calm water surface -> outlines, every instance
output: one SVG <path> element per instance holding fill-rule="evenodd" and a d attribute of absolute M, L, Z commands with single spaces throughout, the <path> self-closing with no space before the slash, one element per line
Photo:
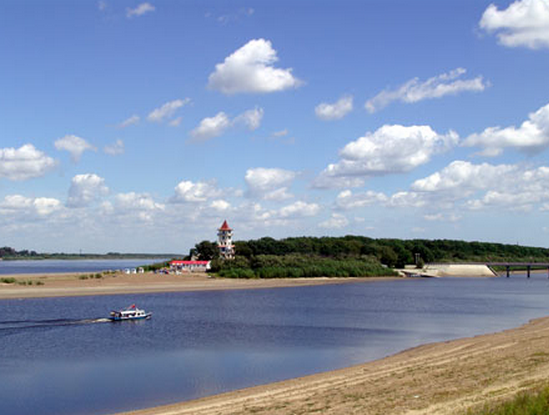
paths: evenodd
<path fill-rule="evenodd" d="M 83 415 L 106 414 L 185 400 L 250 386 L 343 367 L 382 357 L 419 344 L 497 331 L 517 326 L 533 318 L 549 315 L 549 281 L 545 275 L 537 275 L 528 280 L 524 277 L 489 279 L 429 279 L 254 290 L 15 300 L 0 300 L 0 414 L 19 415 Z M 120 308 L 133 303 L 155 313 L 150 321 L 115 323 L 94 322 L 114 308 Z"/>
<path fill-rule="evenodd" d="M 162 261 L 162 259 L 155 259 L 146 258 L 142 259 L 112 260 L 28 260 L 6 261 L 0 261 L 0 275 L 15 274 L 55 273 L 66 272 L 98 272 L 108 270 L 116 270 L 136 267 Z"/>

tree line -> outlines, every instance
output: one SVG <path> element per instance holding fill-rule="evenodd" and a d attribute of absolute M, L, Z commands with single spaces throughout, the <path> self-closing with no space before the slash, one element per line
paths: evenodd
<path fill-rule="evenodd" d="M 342 237 L 294 237 L 277 240 L 269 237 L 252 240 L 235 242 L 236 257 L 250 260 L 262 255 L 275 256 L 299 255 L 320 258 L 342 259 L 359 258 L 368 258 L 391 268 L 400 268 L 410 264 L 424 265 L 422 263 L 443 262 L 526 261 L 539 262 L 549 262 L 549 249 L 540 247 L 530 247 L 518 245 L 484 242 L 470 242 L 444 239 L 440 240 L 414 239 L 410 240 L 392 239 L 377 239 L 360 236 L 349 235 Z M 218 257 L 218 250 L 215 242 L 203 241 L 191 249 L 190 255 L 202 259 L 210 260 Z"/>
<path fill-rule="evenodd" d="M 34 251 L 24 250 L 18 251 L 10 247 L 5 246 L 7 247 L 0 247 L 0 258 L 8 258 L 29 257 L 36 257 L 40 255 L 36 252 Z"/>

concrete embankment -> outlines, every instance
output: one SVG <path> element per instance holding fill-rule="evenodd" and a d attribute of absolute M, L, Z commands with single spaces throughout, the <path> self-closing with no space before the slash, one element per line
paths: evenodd
<path fill-rule="evenodd" d="M 419 276 L 436 278 L 445 277 L 494 277 L 498 275 L 487 265 L 479 264 L 430 264 L 419 270 L 407 270 L 409 274 L 412 273 Z"/>

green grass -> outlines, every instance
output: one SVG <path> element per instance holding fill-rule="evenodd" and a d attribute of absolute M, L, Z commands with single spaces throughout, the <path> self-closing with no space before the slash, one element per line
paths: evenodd
<path fill-rule="evenodd" d="M 4 278 L 0 278 L 0 283 L 3 283 L 12 284 L 16 282 L 16 279 L 11 277 L 2 277 Z"/>
<path fill-rule="evenodd" d="M 549 414 L 549 386 L 547 386 L 540 390 L 521 393 L 511 400 L 495 405 L 486 406 L 480 410 L 476 411 L 469 411 L 467 415 L 545 415 Z"/>

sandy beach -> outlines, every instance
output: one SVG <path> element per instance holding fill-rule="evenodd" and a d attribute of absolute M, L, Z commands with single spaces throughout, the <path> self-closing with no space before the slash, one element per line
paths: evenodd
<path fill-rule="evenodd" d="M 549 383 L 549 317 L 532 321 L 521 327 L 503 332 L 420 346 L 380 360 L 344 369 L 237 391 L 183 403 L 124 413 L 119 415 L 173 415 L 194 414 L 198 415 L 229 414 L 325 414 L 434 415 L 464 414 L 470 408 L 510 397 L 520 391 L 531 389 Z"/>
<path fill-rule="evenodd" d="M 126 275 L 122 273 L 106 275 L 99 279 L 91 278 L 82 279 L 81 277 L 96 274 L 77 273 L 79 274 L 36 274 L 0 275 L 0 278 L 15 278 L 16 282 L 8 284 L 0 282 L 0 299 L 99 295 L 130 294 L 164 292 L 175 292 L 217 290 L 254 289 L 351 283 L 367 281 L 372 282 L 393 279 L 396 277 L 354 278 L 318 278 L 255 280 L 244 280 L 212 278 L 203 273 L 173 275 L 175 274 L 155 274 L 151 273 Z M 23 282 L 31 281 L 33 285 L 23 285 Z"/>

